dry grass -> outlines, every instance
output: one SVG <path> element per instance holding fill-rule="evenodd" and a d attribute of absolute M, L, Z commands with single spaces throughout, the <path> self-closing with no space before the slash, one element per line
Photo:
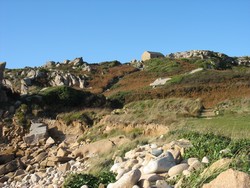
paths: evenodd
<path fill-rule="evenodd" d="M 138 124 L 159 124 L 168 125 L 174 122 L 177 118 L 184 117 L 193 117 L 198 116 L 202 108 L 203 108 L 201 102 L 198 100 L 182 99 L 173 98 L 169 99 L 159 99 L 140 101 L 133 102 L 128 104 L 121 110 L 119 114 L 114 114 L 110 116 L 107 120 L 107 122 L 112 123 L 118 122 Z"/>

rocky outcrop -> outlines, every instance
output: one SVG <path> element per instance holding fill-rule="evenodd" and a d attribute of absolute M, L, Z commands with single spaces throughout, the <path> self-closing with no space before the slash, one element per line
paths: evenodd
<path fill-rule="evenodd" d="M 171 53 L 165 56 L 168 58 L 174 59 L 183 58 L 188 58 L 186 59 L 192 58 L 205 60 L 209 60 L 210 64 L 211 67 L 220 68 L 224 68 L 229 67 L 232 65 L 237 65 L 237 61 L 233 57 L 229 57 L 228 55 L 222 53 L 210 51 L 208 50 L 193 50 L 189 51 L 180 52 L 172 53 Z"/>
<path fill-rule="evenodd" d="M 236 61 L 238 65 L 249 66 L 250 66 L 250 56 L 245 56 L 243 57 L 239 57 L 235 58 L 235 62 Z"/>
<path fill-rule="evenodd" d="M 167 55 L 166 56 L 166 57 L 175 59 L 178 58 L 196 58 L 205 59 L 209 59 L 213 57 L 222 58 L 220 59 L 226 60 L 230 62 L 234 61 L 232 57 L 230 57 L 225 54 L 217 52 L 215 52 L 207 50 L 190 50 L 192 51 L 187 51 L 181 52 L 171 53 Z"/>

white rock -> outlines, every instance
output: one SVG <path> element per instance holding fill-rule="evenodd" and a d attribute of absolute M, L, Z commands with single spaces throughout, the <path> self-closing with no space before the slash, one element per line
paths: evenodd
<path fill-rule="evenodd" d="M 194 172 L 193 171 L 201 169 L 203 166 L 203 164 L 199 161 L 198 160 L 194 161 L 189 167 L 188 169 L 190 172 Z"/>
<path fill-rule="evenodd" d="M 150 147 L 151 149 L 155 149 L 159 147 L 155 144 L 151 144 Z"/>
<path fill-rule="evenodd" d="M 135 185 L 131 188 L 141 188 L 137 185 Z"/>
<path fill-rule="evenodd" d="M 118 173 L 117 172 L 117 171 L 120 167 L 122 165 L 120 163 L 116 163 L 110 168 L 110 172 Z"/>
<path fill-rule="evenodd" d="M 88 186 L 86 185 L 82 185 L 81 188 L 88 188 Z"/>
<path fill-rule="evenodd" d="M 207 164 L 209 163 L 209 161 L 208 157 L 204 156 L 206 157 L 203 157 L 201 162 Z"/>
<path fill-rule="evenodd" d="M 141 176 L 141 174 L 140 170 L 136 169 L 136 170 L 131 171 L 123 175 L 119 180 L 114 183 L 110 183 L 107 187 L 108 188 L 130 188 L 132 187 L 137 183 Z"/>
<path fill-rule="evenodd" d="M 163 178 L 163 177 L 159 175 L 154 173 L 155 174 L 142 174 L 140 179 L 142 180 L 143 179 L 147 180 L 151 182 L 156 182 L 158 180 L 162 180 Z"/>
<path fill-rule="evenodd" d="M 165 180 L 157 180 L 156 183 L 156 187 L 159 188 L 171 188 L 171 186 L 169 186 Z"/>
<path fill-rule="evenodd" d="M 48 145 L 49 146 L 54 144 L 55 142 L 53 138 L 49 137 L 46 141 L 46 145 Z"/>
<path fill-rule="evenodd" d="M 128 170 L 127 169 L 119 168 L 117 171 L 116 181 L 117 180 L 119 180 L 124 174 L 128 172 Z"/>
<path fill-rule="evenodd" d="M 171 167 L 175 166 L 175 160 L 173 156 L 170 152 L 166 152 L 164 157 L 155 159 L 150 161 L 145 167 L 144 165 L 143 172 L 144 174 L 159 173 L 163 172 L 167 172 Z"/>
<path fill-rule="evenodd" d="M 188 170 L 184 170 L 182 173 L 184 176 L 189 177 L 191 174 L 192 173 Z"/>
<path fill-rule="evenodd" d="M 33 184 L 38 182 L 40 179 L 40 177 L 36 174 L 31 174 L 31 175 L 30 179 Z"/>
<path fill-rule="evenodd" d="M 173 167 L 169 169 L 168 173 L 170 177 L 180 174 L 185 170 L 188 169 L 189 165 L 185 163 L 181 164 L 174 166 Z"/>
<path fill-rule="evenodd" d="M 188 158 L 186 162 L 184 160 L 184 163 L 188 163 L 186 164 L 191 165 L 193 162 L 198 161 L 199 161 L 198 158 Z"/>
<path fill-rule="evenodd" d="M 231 152 L 231 150 L 229 149 L 224 149 L 219 152 L 221 154 L 227 154 Z"/>

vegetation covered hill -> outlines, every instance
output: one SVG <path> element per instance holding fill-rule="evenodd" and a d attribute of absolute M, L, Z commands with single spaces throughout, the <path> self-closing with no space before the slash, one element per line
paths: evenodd
<path fill-rule="evenodd" d="M 231 163 L 226 166 L 249 174 L 249 146 L 250 128 L 249 124 L 250 104 L 250 57 L 230 57 L 224 54 L 208 51 L 192 51 L 172 54 L 165 57 L 150 59 L 143 62 L 139 61 L 123 64 L 118 61 L 103 62 L 95 64 L 89 64 L 80 58 L 59 63 L 49 62 L 40 67 L 27 67 L 23 69 L 6 69 L 0 85 L 1 96 L 0 107 L 0 143 L 1 147 L 0 156 L 0 183 L 7 180 L 17 186 L 22 185 L 17 182 L 20 178 L 26 187 L 33 183 L 29 174 L 35 179 L 38 175 L 45 184 L 47 179 L 40 176 L 44 170 L 51 170 L 59 176 L 62 181 L 52 177 L 60 186 L 71 187 L 80 187 L 85 183 L 91 187 L 105 186 L 109 183 L 115 181 L 114 174 L 107 173 L 113 162 L 119 163 L 127 161 L 126 152 L 135 153 L 154 144 L 164 145 L 173 152 L 174 157 L 179 152 L 184 161 L 195 156 L 199 162 L 206 154 L 212 163 L 225 157 L 230 158 Z M 200 178 L 201 171 L 211 163 L 205 165 L 198 171 L 192 172 L 190 178 L 182 175 L 173 178 L 161 177 L 170 185 L 176 185 L 181 180 L 184 187 L 201 187 L 204 183 L 208 183 L 223 171 L 216 172 L 206 177 Z M 33 144 L 28 144 L 23 140 L 30 134 L 34 134 L 30 128 L 40 123 L 45 124 L 39 131 L 45 131 L 43 139 Z M 180 138 L 184 138 L 192 142 L 193 147 L 189 148 L 173 147 L 166 143 Z M 77 174 L 68 175 L 68 172 L 78 172 L 76 169 L 92 174 Z M 13 174 L 19 168 L 24 170 L 20 176 Z M 231 149 L 226 155 L 219 153 L 224 149 Z M 151 155 L 154 149 L 164 151 L 160 148 L 150 148 Z M 15 164 L 13 168 L 8 169 L 9 163 Z M 34 141 L 37 136 L 31 135 Z M 132 168 L 131 164 L 127 165 Z"/>

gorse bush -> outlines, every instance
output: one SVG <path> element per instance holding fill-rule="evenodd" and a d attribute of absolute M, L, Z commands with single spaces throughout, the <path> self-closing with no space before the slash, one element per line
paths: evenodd
<path fill-rule="evenodd" d="M 44 101 L 46 105 L 53 105 L 72 106 L 78 106 L 82 105 L 86 107 L 96 107 L 103 106 L 106 102 L 106 98 L 102 95 L 96 95 L 86 91 L 82 91 L 74 89 L 70 87 L 62 86 L 58 86 L 60 87 L 52 87 L 45 90 L 40 93 L 43 97 Z"/>
<path fill-rule="evenodd" d="M 30 125 L 30 123 L 26 116 L 26 115 L 28 111 L 28 106 L 25 104 L 23 104 L 16 110 L 15 115 L 16 119 L 18 124 L 26 129 L 28 129 Z"/>
<path fill-rule="evenodd" d="M 114 182 L 115 180 L 115 175 L 109 172 L 102 172 L 96 176 L 89 174 L 71 174 L 66 178 L 64 183 L 63 186 L 65 188 L 79 188 L 83 185 L 87 185 L 90 188 L 98 188 L 100 184 L 104 184 L 102 185 L 106 186 L 110 183 Z"/>

